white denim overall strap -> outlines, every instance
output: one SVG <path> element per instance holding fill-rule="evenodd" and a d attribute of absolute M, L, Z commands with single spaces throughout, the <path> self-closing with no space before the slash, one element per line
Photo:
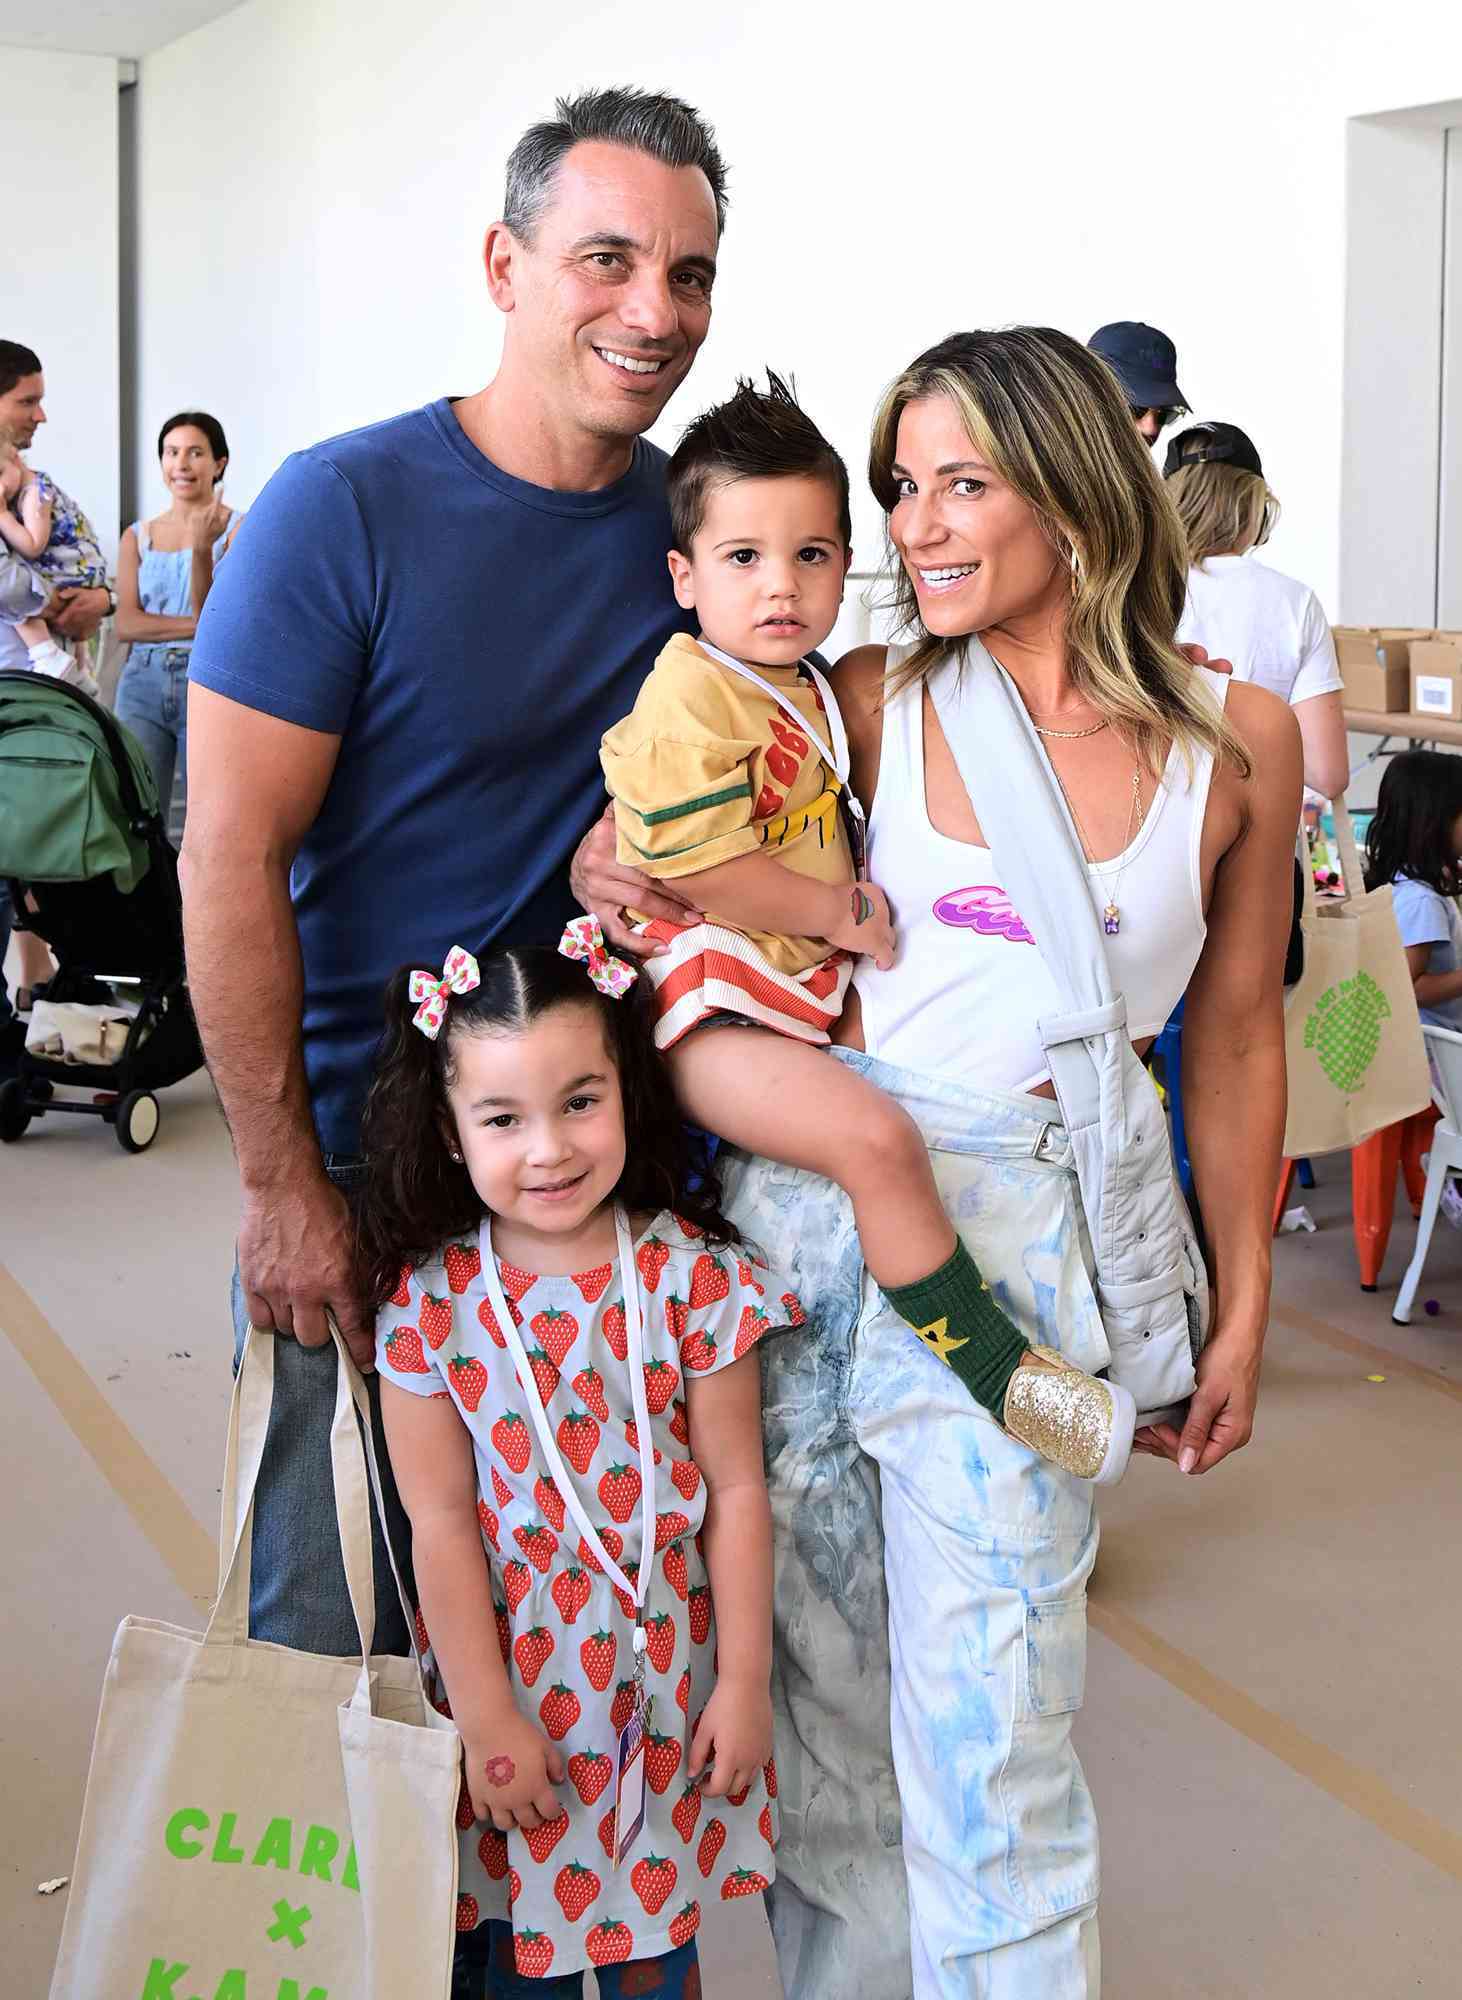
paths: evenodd
<path fill-rule="evenodd" d="M 1036 1023 L 1074 1156 L 1094 1256 L 1097 1294 L 1112 1353 L 1110 1372 L 1135 1397 L 1141 1422 L 1168 1411 L 1192 1394 L 1207 1288 L 1177 1187 L 1165 1120 L 1155 1087 L 1130 1043 L 1125 997 L 1114 989 L 1082 844 L 1058 781 L 1010 679 L 975 637 L 933 668 L 927 682 L 943 731 L 1012 904 L 1019 910 L 1063 998 L 1062 1010 Z"/>

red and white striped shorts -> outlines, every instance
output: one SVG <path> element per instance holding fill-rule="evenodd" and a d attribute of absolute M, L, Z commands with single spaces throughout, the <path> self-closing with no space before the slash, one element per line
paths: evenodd
<path fill-rule="evenodd" d="M 807 1043 L 824 1045 L 841 1014 L 852 969 L 852 955 L 841 951 L 799 975 L 782 972 L 742 933 L 711 921 L 683 926 L 657 919 L 637 926 L 639 933 L 668 946 L 667 950 L 643 963 L 642 970 L 654 990 L 656 1017 L 654 1035 L 657 1048 L 668 1049 L 694 1028 L 725 1013 Z"/>

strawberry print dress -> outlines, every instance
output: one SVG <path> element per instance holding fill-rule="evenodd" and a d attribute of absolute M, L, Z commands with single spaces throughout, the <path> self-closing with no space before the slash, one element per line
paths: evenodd
<path fill-rule="evenodd" d="M 474 1823 L 464 1786 L 458 1930 L 511 1919 L 519 1971 L 528 1976 L 558 1975 L 673 1951 L 696 1934 L 703 1901 L 757 1895 L 772 1879 L 777 1806 L 773 1763 L 747 1792 L 712 1800 L 685 1780 L 693 1729 L 715 1686 L 715 1622 L 698 1538 L 707 1500 L 703 1478 L 691 1456 L 684 1381 L 732 1365 L 769 1333 L 802 1324 L 802 1308 L 788 1286 L 739 1245 L 710 1249 L 694 1226 L 665 1211 L 637 1239 L 646 1393 L 654 1447 L 656 1535 L 644 1612 L 649 1641 L 645 1687 L 653 1705 L 646 1743 L 646 1824 L 618 1870 L 612 1865 L 617 1741 L 632 1705 L 634 1608 L 584 1543 L 542 1458 L 527 1400 L 485 1292 L 477 1242 L 455 1244 L 410 1273 L 377 1317 L 377 1360 L 385 1380 L 416 1395 L 450 1395 L 473 1437 L 481 1523 L 502 1651 L 517 1704 L 561 1747 L 568 1778 L 558 1789 L 568 1815 L 529 1834 Z M 498 1271 L 563 1462 L 607 1551 L 636 1585 L 643 1552 L 641 1481 L 618 1262 L 572 1276 L 536 1275 L 498 1259 Z"/>

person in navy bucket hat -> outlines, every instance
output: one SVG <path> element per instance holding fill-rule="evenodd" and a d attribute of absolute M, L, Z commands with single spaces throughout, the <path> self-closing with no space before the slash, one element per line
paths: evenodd
<path fill-rule="evenodd" d="M 1191 407 L 1176 381 L 1177 357 L 1175 345 L 1164 332 L 1143 322 L 1114 322 L 1100 327 L 1091 337 L 1087 346 L 1103 358 L 1117 376 L 1141 434 L 1150 447 L 1155 445 L 1164 427 Z"/>

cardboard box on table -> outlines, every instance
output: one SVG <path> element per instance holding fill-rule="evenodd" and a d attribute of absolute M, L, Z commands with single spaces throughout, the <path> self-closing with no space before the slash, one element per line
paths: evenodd
<path fill-rule="evenodd" d="M 1343 684 L 1343 700 L 1346 707 L 1386 713 L 1406 713 L 1412 705 L 1411 652 L 1416 643 L 1430 639 L 1433 633 L 1424 628 L 1352 628 L 1336 626 L 1333 633 Z"/>
<path fill-rule="evenodd" d="M 1413 714 L 1456 720 L 1462 719 L 1462 632 L 1437 632 L 1413 644 L 1410 650 L 1411 706 Z"/>

